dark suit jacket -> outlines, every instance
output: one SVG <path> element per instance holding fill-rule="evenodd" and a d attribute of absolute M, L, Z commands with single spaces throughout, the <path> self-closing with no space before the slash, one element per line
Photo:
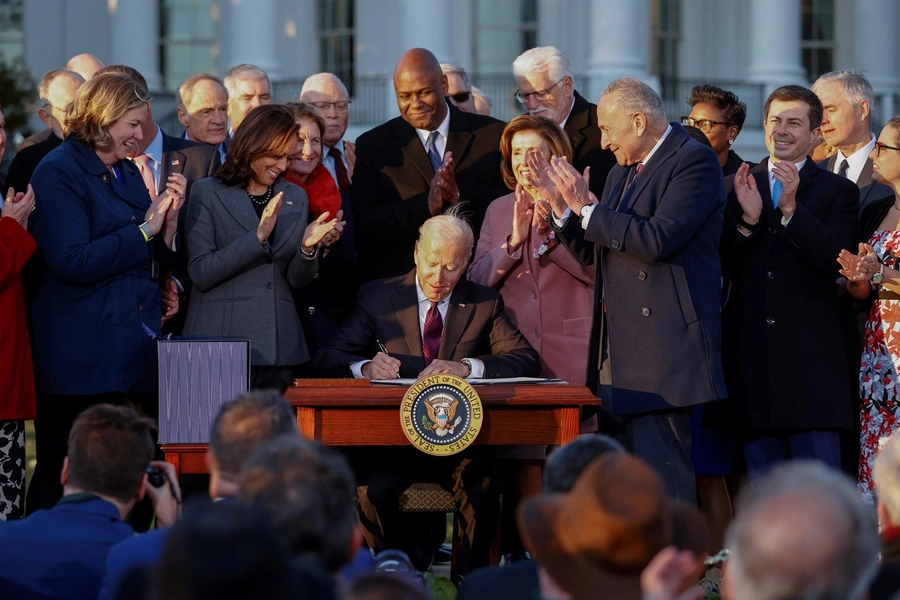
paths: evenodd
<path fill-rule="evenodd" d="M 164 189 L 169 176 L 174 173 L 181 173 L 187 179 L 187 190 L 185 196 L 185 203 L 181 208 L 178 216 L 179 226 L 179 242 L 172 267 L 172 274 L 181 284 L 185 294 L 181 297 L 178 315 L 166 323 L 165 329 L 177 334 L 181 333 L 186 316 L 188 298 L 192 284 L 187 269 L 188 251 L 186 245 L 186 221 L 191 188 L 194 182 L 214 174 L 216 149 L 208 145 L 168 135 L 163 131 L 163 151 L 159 181 L 160 191 Z"/>
<path fill-rule="evenodd" d="M 338 331 L 333 344 L 320 350 L 314 357 L 313 369 L 323 377 L 350 377 L 349 364 L 370 359 L 379 351 L 377 341 L 381 341 L 392 357 L 401 360 L 400 378 L 414 378 L 425 368 L 414 271 L 402 276 L 370 282 L 362 287 L 354 310 Z M 485 362 L 484 378 L 538 376 L 541 368 L 538 354 L 509 320 L 503 309 L 503 302 L 499 292 L 461 279 L 452 292 L 444 326 L 438 358 L 455 361 L 465 358 L 476 358 Z"/>
<path fill-rule="evenodd" d="M 539 597 L 540 589 L 536 562 L 528 560 L 509 563 L 502 567 L 494 566 L 484 567 L 470 573 L 463 581 L 459 590 L 458 600 L 495 600 L 499 598 L 531 599 Z"/>
<path fill-rule="evenodd" d="M 41 160 L 63 141 L 55 135 L 50 135 L 46 140 L 21 148 L 16 154 L 10 166 L 5 184 L 6 188 L 11 187 L 17 192 L 25 192 L 33 174 Z"/>
<path fill-rule="evenodd" d="M 0 581 L 9 580 L 36 592 L 59 598 L 93 600 L 97 598 L 105 568 L 107 552 L 116 543 L 134 535 L 132 528 L 122 521 L 115 506 L 98 497 L 84 502 L 62 503 L 48 510 L 40 510 L 23 520 L 4 523 L 0 530 Z M 15 596 L 7 595 L 0 587 L 0 597 L 11 598 Z"/>
<path fill-rule="evenodd" d="M 574 150 L 573 165 L 579 172 L 583 172 L 587 166 L 591 166 L 590 181 L 590 189 L 597 198 L 601 197 L 609 172 L 617 163 L 614 153 L 601 147 L 601 135 L 597 123 L 597 105 L 587 101 L 576 91 L 574 91 L 574 105 L 564 128 L 570 139 Z"/>
<path fill-rule="evenodd" d="M 434 173 L 422 143 L 414 128 L 401 118 L 397 117 L 361 135 L 357 142 L 357 156 L 351 190 L 351 196 L 356 228 L 355 235 L 362 276 L 367 280 L 405 274 L 413 267 L 413 251 L 419 228 L 431 216 L 427 204 L 428 193 Z M 446 150 L 452 152 L 456 167 L 456 180 L 476 237 L 476 241 L 488 204 L 496 198 L 509 192 L 501 180 L 499 142 L 505 124 L 494 118 L 463 112 L 448 104 L 450 112 L 449 132 Z"/>
<path fill-rule="evenodd" d="M 259 243 L 256 232 L 260 220 L 244 189 L 238 185 L 227 186 L 215 176 L 198 182 L 194 187 L 188 218 L 186 243 L 189 248 L 189 272 L 194 283 L 184 330 L 186 335 L 234 337 L 251 340 L 251 365 L 293 366 L 308 361 L 309 355 L 290 288 L 301 287 L 313 279 L 318 267 L 318 257 L 311 259 L 298 252 L 307 226 L 308 200 L 305 190 L 280 178 L 273 185 L 273 194 L 284 193 L 274 231 L 265 245 Z"/>
<path fill-rule="evenodd" d="M 678 123 L 673 123 L 672 130 L 629 187 L 625 187 L 630 168 L 616 166 L 610 173 L 599 204 L 594 209 L 586 232 L 577 218 L 570 218 L 560 233 L 564 241 L 584 264 L 596 264 L 595 307 L 588 366 L 588 385 L 596 389 L 600 362 L 601 324 L 605 313 L 613 390 L 602 398 L 613 414 L 634 414 L 687 406 L 726 397 L 720 354 L 720 326 L 719 313 L 720 267 L 717 250 L 725 201 L 724 179 L 718 159 L 711 149 L 693 140 Z"/>
<path fill-rule="evenodd" d="M 850 181 L 820 168 L 809 159 L 801 170 L 796 210 L 786 227 L 781 225 L 782 212 L 773 206 L 767 174 L 768 160 L 750 170 L 762 197 L 763 209 L 759 227 L 746 237 L 736 229 L 743 212 L 732 189 L 734 179 L 728 178 L 729 194 L 721 246 L 723 267 L 730 277 L 731 287 L 723 313 L 724 354 L 730 407 L 711 406 L 706 418 L 756 430 L 800 430 L 853 427 L 854 416 L 837 291 L 838 266 L 835 260 L 842 248 L 852 249 L 857 224 L 858 188 Z M 721 417 L 733 410 L 726 420 Z"/>
<path fill-rule="evenodd" d="M 867 158 L 864 166 L 856 183 L 860 189 L 859 200 L 859 209 L 858 214 L 861 218 L 864 209 L 873 202 L 893 195 L 893 190 L 889 187 L 885 185 L 874 181 L 872 177 L 873 171 L 873 164 L 871 159 Z M 833 173 L 834 166 L 836 162 L 837 156 L 836 154 L 829 158 L 816 164 L 821 168 Z"/>

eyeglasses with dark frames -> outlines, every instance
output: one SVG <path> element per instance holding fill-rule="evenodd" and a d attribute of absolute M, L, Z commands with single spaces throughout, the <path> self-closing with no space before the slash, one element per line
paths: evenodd
<path fill-rule="evenodd" d="M 471 91 L 463 91 L 455 94 L 449 95 L 445 97 L 452 99 L 457 103 L 463 103 L 469 100 L 471 96 Z"/>
<path fill-rule="evenodd" d="M 714 125 L 718 125 L 719 124 L 727 126 L 733 125 L 732 123 L 707 119 L 694 119 L 684 115 L 681 119 L 681 124 L 687 126 L 692 126 L 697 128 L 704 133 L 709 133 Z"/>
<path fill-rule="evenodd" d="M 531 97 L 538 101 L 547 101 L 551 96 L 552 90 L 566 79 L 564 78 L 558 81 L 552 86 L 546 89 L 524 94 L 517 90 L 514 95 L 517 101 L 522 104 L 525 104 L 528 98 Z"/>
<path fill-rule="evenodd" d="M 880 158 L 885 149 L 895 150 L 896 151 L 900 151 L 900 148 L 891 146 L 884 144 L 877 140 L 874 148 L 874 152 L 875 156 Z"/>

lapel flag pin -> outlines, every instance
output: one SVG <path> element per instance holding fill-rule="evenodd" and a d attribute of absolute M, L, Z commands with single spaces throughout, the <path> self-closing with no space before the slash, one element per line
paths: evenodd
<path fill-rule="evenodd" d="M 466 304 L 465 303 L 461 303 L 458 305 L 462 308 L 466 307 Z"/>
<path fill-rule="evenodd" d="M 292 201 L 286 201 L 286 204 L 289 205 L 293 205 Z"/>
<path fill-rule="evenodd" d="M 172 166 L 176 166 L 180 165 L 180 160 L 176 158 L 174 159 L 172 159 L 171 164 Z"/>

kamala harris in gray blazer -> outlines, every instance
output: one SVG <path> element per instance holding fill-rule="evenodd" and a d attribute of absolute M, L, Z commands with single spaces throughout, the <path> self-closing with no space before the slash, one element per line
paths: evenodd
<path fill-rule="evenodd" d="M 273 184 L 273 194 L 284 192 L 274 231 L 264 245 L 258 240 L 256 231 L 260 221 L 244 188 L 238 185 L 228 186 L 214 176 L 193 183 L 186 225 L 186 240 L 188 255 L 188 271 L 194 286 L 190 298 L 184 334 L 243 338 L 251 340 L 251 366 L 292 366 L 308 361 L 309 355 L 290 288 L 300 288 L 313 279 L 318 268 L 317 251 L 312 258 L 299 252 L 307 222 L 308 198 L 303 189 L 280 178 Z"/>

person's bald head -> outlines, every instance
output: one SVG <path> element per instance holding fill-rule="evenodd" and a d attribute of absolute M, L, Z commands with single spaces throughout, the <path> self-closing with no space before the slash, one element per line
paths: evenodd
<path fill-rule="evenodd" d="M 91 79 L 96 72 L 106 66 L 105 63 L 95 56 L 84 53 L 72 57 L 67 63 L 65 68 L 81 75 L 86 81 Z"/>
<path fill-rule="evenodd" d="M 445 98 L 448 92 L 448 83 L 437 59 L 430 51 L 420 48 L 415 48 L 403 53 L 395 68 L 393 79 L 400 114 L 405 121 L 415 128 L 431 131 L 436 130 L 447 115 L 447 102 Z"/>
<path fill-rule="evenodd" d="M 313 106 L 318 114 L 324 119 L 326 126 L 323 132 L 323 143 L 329 147 L 334 147 L 343 137 L 347 129 L 349 118 L 349 95 L 347 89 L 341 80 L 331 73 L 319 73 L 310 76 L 305 80 L 300 93 L 300 100 Z"/>
<path fill-rule="evenodd" d="M 38 115 L 42 121 L 59 138 L 64 138 L 64 125 L 68 109 L 74 100 L 78 89 L 85 81 L 83 77 L 76 72 L 65 69 L 56 69 L 45 74 L 38 87 L 40 102 L 40 107 L 38 111 Z"/>

